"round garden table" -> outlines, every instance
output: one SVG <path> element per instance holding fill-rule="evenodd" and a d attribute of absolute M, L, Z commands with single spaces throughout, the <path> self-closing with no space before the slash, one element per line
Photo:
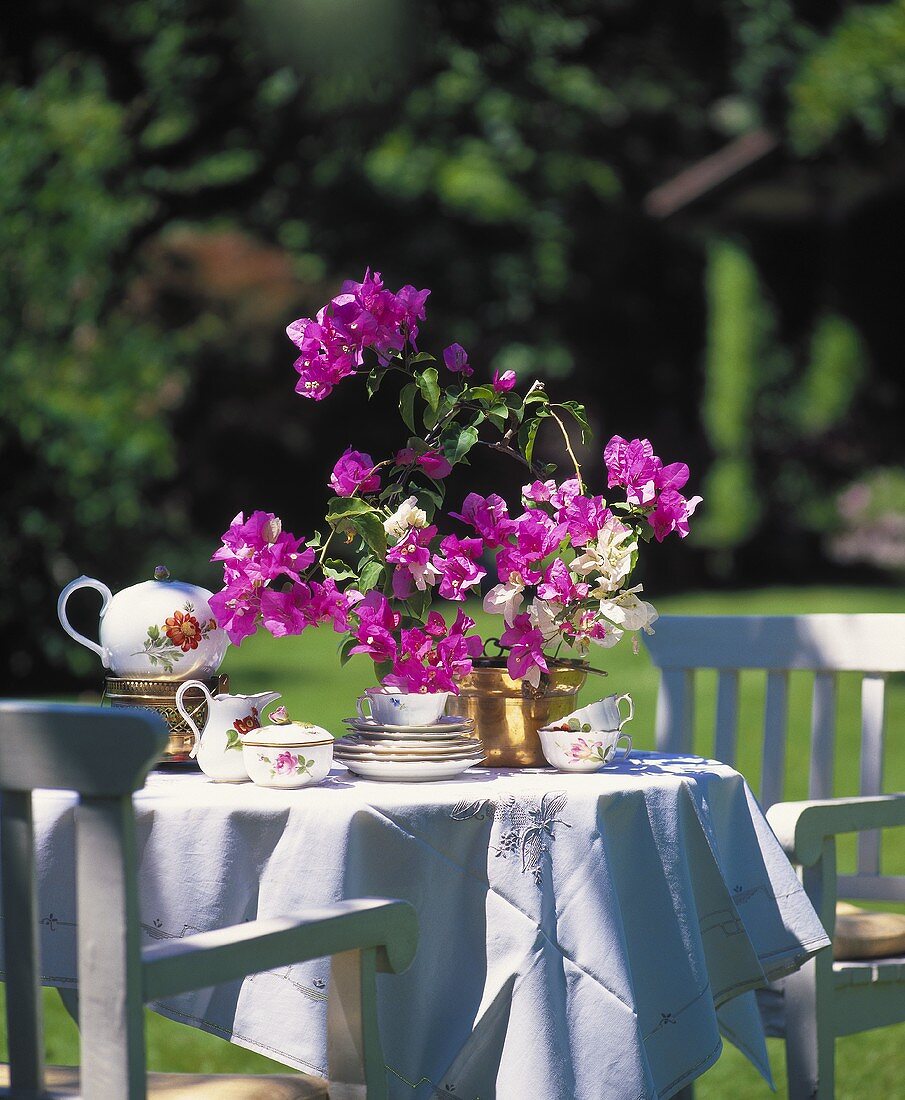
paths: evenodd
<path fill-rule="evenodd" d="M 380 1022 L 392 1096 L 407 1100 L 542 1097 L 546 1100 L 669 1097 L 707 1069 L 720 1055 L 721 1034 L 734 1041 L 769 1078 L 764 1038 L 751 990 L 798 967 L 829 940 L 741 775 L 723 764 L 694 758 L 635 752 L 628 761 L 592 775 L 474 769 L 455 781 L 411 784 L 364 781 L 337 767 L 320 787 L 288 792 L 211 782 L 201 775 L 153 774 L 136 798 L 142 930 L 149 942 L 352 897 L 376 895 L 409 899 L 419 912 L 420 938 L 416 961 L 406 974 L 379 976 Z M 157 1011 L 304 1070 L 325 1074 L 327 959 L 295 966 L 151 1005 Z M 72 796 L 42 792 L 35 798 L 44 981 L 63 987 L 76 984 Z"/>

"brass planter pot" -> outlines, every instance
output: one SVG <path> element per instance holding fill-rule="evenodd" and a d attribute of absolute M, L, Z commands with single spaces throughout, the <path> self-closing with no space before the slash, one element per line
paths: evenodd
<path fill-rule="evenodd" d="M 577 695 L 591 670 L 587 661 L 578 660 L 550 661 L 550 673 L 543 673 L 537 690 L 525 681 L 515 680 L 508 674 L 504 660 L 484 658 L 474 662 L 473 672 L 462 682 L 459 697 L 450 700 L 450 707 L 475 721 L 477 733 L 483 743 L 486 759 L 484 766 L 514 768 L 542 767 L 546 764 L 537 730 L 563 717 L 577 707 Z"/>

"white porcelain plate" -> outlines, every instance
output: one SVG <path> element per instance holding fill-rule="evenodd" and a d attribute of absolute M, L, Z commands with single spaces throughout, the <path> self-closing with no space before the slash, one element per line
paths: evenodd
<path fill-rule="evenodd" d="M 346 759 L 341 762 L 351 771 L 366 779 L 395 782 L 414 782 L 435 781 L 454 778 L 481 761 L 482 757 L 471 759 L 455 759 L 439 761 L 390 761 L 380 760 Z"/>
<path fill-rule="evenodd" d="M 378 746 L 360 746 L 358 747 L 349 747 L 336 753 L 336 759 L 342 759 L 349 758 L 356 759 L 364 757 L 375 759 L 408 759 L 428 761 L 435 760 L 463 758 L 470 758 L 476 756 L 483 756 L 483 749 L 479 746 L 472 748 L 458 748 L 451 750 L 426 753 L 415 750 L 385 750 Z"/>
<path fill-rule="evenodd" d="M 447 751 L 462 748 L 466 749 L 481 748 L 481 742 L 475 738 L 457 735 L 439 739 L 376 738 L 369 734 L 352 733 L 336 740 L 335 747 L 340 748 L 369 746 L 375 750 L 396 750 L 412 752 Z"/>
<path fill-rule="evenodd" d="M 347 718 L 343 720 L 345 725 L 354 731 L 376 736 L 393 737 L 405 736 L 411 738 L 441 738 L 473 731 L 475 727 L 474 721 L 455 716 L 443 716 L 437 723 L 425 726 L 402 726 L 376 722 L 371 719 Z"/>

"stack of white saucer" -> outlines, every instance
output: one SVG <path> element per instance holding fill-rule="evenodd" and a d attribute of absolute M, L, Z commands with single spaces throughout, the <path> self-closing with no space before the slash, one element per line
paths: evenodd
<path fill-rule="evenodd" d="M 334 758 L 354 773 L 369 779 L 414 782 L 453 778 L 483 760 L 483 747 L 475 732 L 474 720 L 459 716 L 443 716 L 429 725 L 393 725 L 368 717 L 349 718 L 344 720 L 350 733 L 335 741 Z"/>

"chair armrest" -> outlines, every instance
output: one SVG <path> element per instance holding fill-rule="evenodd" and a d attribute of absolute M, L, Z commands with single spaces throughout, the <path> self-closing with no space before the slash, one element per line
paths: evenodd
<path fill-rule="evenodd" d="M 414 908 L 406 901 L 369 898 L 344 901 L 327 906 L 309 909 L 288 917 L 254 921 L 185 937 L 143 949 L 143 998 L 146 1002 L 210 986 L 274 968 L 354 950 L 377 949 L 379 970 L 404 971 L 413 960 L 418 938 L 417 918 Z"/>
<path fill-rule="evenodd" d="M 790 860 L 804 867 L 812 866 L 820 859 L 824 839 L 838 834 L 905 825 L 905 794 L 778 803 L 767 810 L 767 819 Z"/>

